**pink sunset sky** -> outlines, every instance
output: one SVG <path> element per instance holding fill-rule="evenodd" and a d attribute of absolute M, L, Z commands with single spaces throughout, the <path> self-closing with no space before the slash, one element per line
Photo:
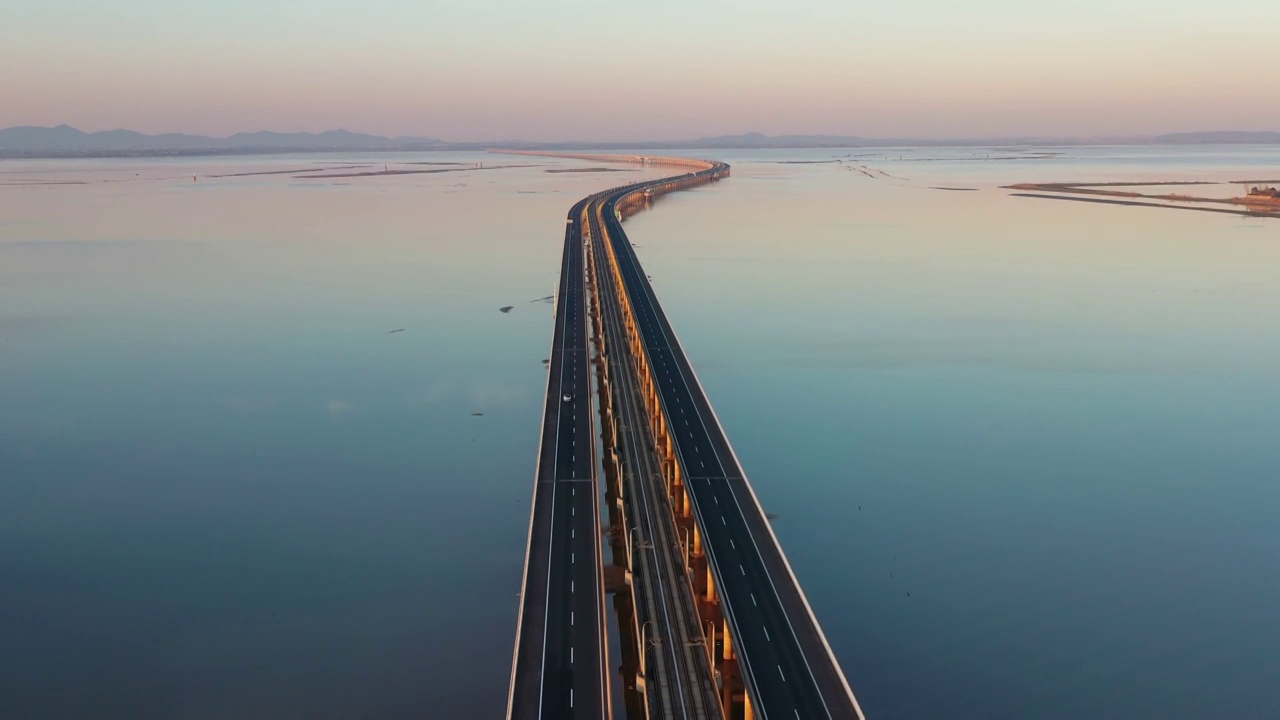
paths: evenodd
<path fill-rule="evenodd" d="M 1147 134 L 1199 130 L 1280 130 L 1280 3 L 1240 0 L 1209 4 L 1170 0 L 1013 2 L 1009 0 L 787 3 L 653 0 L 645 5 L 557 0 L 541 2 L 417 2 L 325 0 L 224 0 L 217 2 L 10 0 L 0 32 L 0 126 L 70 124 L 88 131 L 125 127 L 145 132 L 187 132 L 221 135 L 247 130 L 316 131 L 337 128 L 388 135 L 419 135 L 458 141 L 507 139 L 558 140 L 676 139 L 746 132 L 912 137 L 1077 136 Z"/>

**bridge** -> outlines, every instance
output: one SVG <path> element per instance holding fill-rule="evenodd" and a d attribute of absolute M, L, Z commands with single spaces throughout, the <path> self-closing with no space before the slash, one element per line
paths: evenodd
<path fill-rule="evenodd" d="M 862 712 L 725 433 L 622 228 L 622 221 L 662 194 L 727 178 L 730 167 L 721 162 L 646 156 L 569 155 L 578 159 L 684 167 L 688 172 L 599 192 L 575 204 L 568 214 L 543 428 L 507 717 L 607 717 L 612 709 L 603 608 L 606 592 L 613 592 L 619 620 L 625 707 L 629 718 L 864 718 Z M 607 498 L 608 533 L 601 528 L 598 499 L 602 485 Z M 592 379 L 602 452 L 596 453 L 592 407 Z M 611 544 L 612 567 L 602 564 L 602 532 Z M 579 629 L 588 616 L 598 625 Z M 526 151 L 519 154 L 566 156 Z"/>
<path fill-rule="evenodd" d="M 508 710 L 509 718 L 610 718 L 598 493 L 588 340 L 584 259 L 578 218 L 590 199 L 576 203 L 567 220 L 561 275 L 555 302 L 555 319 L 532 507 Z"/>

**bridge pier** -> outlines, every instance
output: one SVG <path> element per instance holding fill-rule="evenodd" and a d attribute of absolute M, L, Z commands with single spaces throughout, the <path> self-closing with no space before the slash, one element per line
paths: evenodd
<path fill-rule="evenodd" d="M 727 623 L 721 622 L 723 644 L 722 661 L 720 665 L 722 704 L 728 718 L 734 718 L 740 716 L 734 711 L 742 705 L 742 699 L 745 695 L 737 665 L 737 657 L 732 636 L 729 631 Z"/>
<path fill-rule="evenodd" d="M 704 537 L 693 518 L 690 491 L 687 485 L 686 471 L 677 458 L 673 430 L 663 409 L 655 376 L 651 369 L 636 317 L 624 287 L 623 278 L 611 243 L 604 242 L 623 319 L 622 325 L 638 380 L 640 409 L 647 417 L 661 476 L 678 536 L 682 534 L 689 546 L 685 555 L 686 571 L 713 671 L 717 678 L 722 710 L 727 718 L 751 717 L 734 642 L 723 614 L 718 590 L 706 552 Z M 640 194 L 618 205 L 619 214 L 624 216 L 651 202 L 656 194 L 710 181 L 708 180 L 686 181 L 665 184 L 653 192 Z M 637 683 L 643 688 L 645 672 L 642 666 Z M 717 634 L 722 644 L 717 646 Z"/>
<path fill-rule="evenodd" d="M 673 511 L 678 521 L 681 521 L 687 518 L 687 496 L 678 464 L 673 457 L 672 466 L 673 470 L 672 475 L 672 486 L 671 490 L 672 504 Z"/>
<path fill-rule="evenodd" d="M 592 339 L 596 352 L 592 362 L 595 367 L 596 390 L 603 452 L 601 460 L 610 530 L 608 540 L 612 558 L 610 567 L 605 568 L 606 590 L 613 594 L 613 609 L 618 622 L 621 663 L 617 669 L 622 682 L 624 706 L 628 717 L 642 717 L 646 707 L 644 696 L 646 685 L 641 666 L 642 660 L 638 639 L 635 634 L 636 621 L 632 556 L 623 496 L 621 459 L 618 452 L 618 421 L 613 402 L 613 387 L 609 373 L 608 352 L 594 254 L 587 251 L 587 285 L 592 325 Z M 589 236 L 585 211 L 583 217 L 584 238 Z"/>

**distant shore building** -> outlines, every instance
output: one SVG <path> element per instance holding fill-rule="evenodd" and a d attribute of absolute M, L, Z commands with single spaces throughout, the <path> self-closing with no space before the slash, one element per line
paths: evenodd
<path fill-rule="evenodd" d="M 1251 187 L 1248 193 L 1248 197 L 1253 198 L 1263 198 L 1275 200 L 1280 200 L 1280 189 L 1273 187 L 1267 187 L 1258 186 Z"/>

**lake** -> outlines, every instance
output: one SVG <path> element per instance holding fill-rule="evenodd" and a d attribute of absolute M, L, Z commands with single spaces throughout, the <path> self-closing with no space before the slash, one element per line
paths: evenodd
<path fill-rule="evenodd" d="M 505 706 L 550 332 L 565 213 L 580 196 L 664 171 L 550 173 L 599 163 L 470 153 L 359 153 L 244 157 L 2 161 L 0 173 L 0 717 L 295 718 L 500 717 Z M 666 197 L 628 221 L 628 232 L 669 313 L 867 715 L 873 718 L 1265 717 L 1280 700 L 1280 523 L 1280 220 L 1013 197 L 998 186 L 1021 182 L 1233 180 L 1280 176 L 1280 147 L 1156 147 L 775 150 L 679 152 L 733 163 L 731 180 Z M 384 168 L 435 173 L 347 177 Z"/>

